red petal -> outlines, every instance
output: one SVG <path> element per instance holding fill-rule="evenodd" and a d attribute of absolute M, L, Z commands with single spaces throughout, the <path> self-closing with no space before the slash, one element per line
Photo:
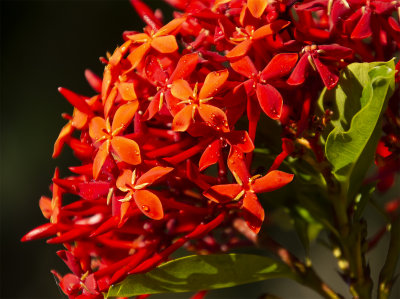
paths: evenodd
<path fill-rule="evenodd" d="M 122 127 L 124 131 L 127 126 L 134 116 L 137 110 L 139 105 L 139 101 L 132 101 L 119 107 L 115 113 L 114 118 L 112 124 L 112 130 L 113 132 L 118 129 Z"/>
<path fill-rule="evenodd" d="M 160 199 L 153 193 L 147 190 L 137 190 L 134 194 L 134 199 L 136 203 L 136 204 L 141 211 L 141 212 L 147 216 L 152 219 L 159 220 L 163 218 L 164 216 L 163 208 Z"/>
<path fill-rule="evenodd" d="M 136 185 L 148 184 L 152 184 L 157 180 L 174 170 L 174 168 L 170 167 L 168 167 L 156 166 L 140 176 L 140 177 L 135 184 Z"/>
<path fill-rule="evenodd" d="M 53 223 L 46 223 L 32 230 L 22 237 L 21 242 L 30 241 L 42 238 L 48 237 L 55 234 L 59 231 L 58 225 Z"/>
<path fill-rule="evenodd" d="M 255 180 L 252 185 L 252 190 L 256 193 L 261 193 L 273 191 L 278 189 L 284 186 L 292 181 L 294 176 L 293 174 L 289 174 L 281 171 L 275 170 L 268 173 L 264 176 L 260 178 Z"/>
<path fill-rule="evenodd" d="M 237 45 L 224 56 L 231 59 L 234 58 L 238 58 L 245 55 L 249 50 L 252 44 L 252 41 L 248 39 L 244 41 Z"/>
<path fill-rule="evenodd" d="M 290 85 L 299 85 L 303 83 L 304 83 L 309 67 L 310 67 L 308 59 L 309 54 L 307 53 L 301 57 L 292 73 L 286 82 Z"/>
<path fill-rule="evenodd" d="M 245 153 L 248 153 L 253 151 L 254 149 L 254 145 L 252 141 L 247 132 L 248 131 L 232 131 L 234 132 L 226 133 L 226 139 L 231 145 L 235 145 L 238 149 Z"/>
<path fill-rule="evenodd" d="M 326 89 L 331 89 L 336 86 L 337 83 L 339 79 L 339 77 L 331 71 L 328 67 L 321 63 L 321 62 L 318 58 L 314 57 L 313 56 L 313 60 L 316 67 L 324 83 L 324 85 L 328 88 Z"/>
<path fill-rule="evenodd" d="M 145 72 L 148 79 L 155 82 L 159 82 L 163 83 L 167 81 L 168 77 L 166 72 L 160 59 L 157 57 L 153 55 L 148 55 L 145 62 Z"/>
<path fill-rule="evenodd" d="M 192 121 L 192 117 L 193 105 L 188 105 L 185 107 L 176 114 L 173 120 L 172 127 L 173 131 L 179 131 L 183 132 L 187 130 L 190 125 Z"/>
<path fill-rule="evenodd" d="M 161 53 L 171 53 L 175 52 L 178 48 L 177 42 L 176 41 L 175 36 L 171 35 L 166 35 L 168 36 L 162 36 L 154 38 L 151 43 L 151 46 L 155 49 Z"/>
<path fill-rule="evenodd" d="M 218 160 L 220 156 L 221 145 L 220 142 L 222 142 L 219 139 L 215 140 L 210 144 L 209 144 L 203 153 L 200 159 L 199 163 L 199 167 L 200 171 L 202 171 L 208 167 L 216 163 L 217 163 Z"/>
<path fill-rule="evenodd" d="M 226 114 L 220 109 L 214 106 L 206 104 L 202 104 L 198 107 L 198 111 L 199 113 L 201 118 L 209 125 L 217 130 L 221 130 L 224 132 L 229 132 L 229 126 L 227 120 Z"/>
<path fill-rule="evenodd" d="M 102 92 L 101 91 L 102 83 L 102 79 L 90 70 L 88 69 L 86 69 L 84 75 L 85 73 L 85 77 L 92 89 L 98 93 Z"/>
<path fill-rule="evenodd" d="M 228 166 L 232 173 L 239 178 L 241 182 L 237 182 L 246 185 L 248 184 L 250 177 L 249 172 L 246 165 L 242 151 L 239 148 L 235 146 L 231 146 L 230 152 L 228 158 Z"/>
<path fill-rule="evenodd" d="M 141 159 L 140 150 L 138 144 L 134 141 L 130 139 L 123 137 L 119 136 L 115 136 L 111 141 L 111 145 L 113 150 L 122 161 L 132 165 L 136 165 L 141 163 Z"/>
<path fill-rule="evenodd" d="M 223 69 L 225 70 L 210 72 L 206 77 L 203 85 L 200 91 L 199 95 L 199 99 L 205 99 L 210 97 L 217 93 L 219 91 L 226 81 L 229 75 L 229 73 L 227 69 Z"/>
<path fill-rule="evenodd" d="M 58 90 L 64 97 L 66 99 L 75 107 L 82 112 L 85 113 L 89 115 L 93 115 L 93 112 L 90 107 L 86 102 L 83 97 L 65 88 L 59 86 Z"/>
<path fill-rule="evenodd" d="M 161 22 L 157 19 L 152 10 L 145 4 L 141 1 L 137 0 L 130 0 L 130 2 L 142 20 L 154 30 L 158 29 L 162 26 Z"/>
<path fill-rule="evenodd" d="M 251 59 L 247 56 L 246 56 L 242 58 L 230 63 L 232 68 L 238 73 L 248 78 L 250 78 L 254 75 L 258 73 L 258 72 Z"/>
<path fill-rule="evenodd" d="M 257 88 L 256 92 L 259 103 L 262 109 L 270 118 L 275 119 L 279 119 L 282 113 L 283 101 L 281 94 L 270 84 L 261 85 L 263 84 L 257 84 Z"/>
<path fill-rule="evenodd" d="M 203 192 L 203 195 L 209 199 L 215 202 L 220 203 L 224 203 L 229 202 L 236 198 L 236 197 L 243 189 L 243 187 L 238 184 L 226 184 L 222 185 L 215 185 Z"/>
<path fill-rule="evenodd" d="M 175 97 L 183 101 L 185 101 L 192 97 L 193 95 L 193 91 L 189 84 L 186 80 L 182 79 L 178 79 L 173 82 L 171 88 L 171 94 Z"/>
<path fill-rule="evenodd" d="M 254 193 L 248 192 L 246 192 L 246 194 L 243 200 L 243 204 L 244 216 L 246 222 L 250 229 L 253 231 L 257 234 L 260 230 L 265 217 L 265 213 L 263 208 L 259 202 L 257 197 Z"/>
<path fill-rule="evenodd" d="M 366 9 L 365 11 L 358 22 L 351 35 L 352 40 L 353 39 L 363 39 L 368 37 L 372 35 L 371 20 L 371 11 L 370 9 Z"/>
<path fill-rule="evenodd" d="M 110 186 L 111 187 L 109 182 L 101 181 L 92 181 L 94 182 L 89 182 L 81 183 L 77 184 L 78 190 L 78 194 L 83 198 L 87 200 L 97 199 L 108 194 L 109 190 Z"/>
<path fill-rule="evenodd" d="M 261 73 L 261 79 L 267 81 L 273 79 L 281 78 L 289 74 L 292 70 L 296 64 L 298 59 L 298 53 L 281 53 L 276 55 L 275 55 Z"/>
<path fill-rule="evenodd" d="M 256 18 L 260 18 L 268 4 L 268 1 L 264 0 L 248 0 L 247 3 L 248 8 L 251 14 Z"/>
<path fill-rule="evenodd" d="M 173 82 L 175 80 L 187 77 L 189 75 L 193 72 L 197 65 L 198 61 L 198 54 L 196 53 L 190 53 L 192 54 L 187 54 L 181 57 L 178 62 L 176 67 L 170 78 L 169 82 Z"/>

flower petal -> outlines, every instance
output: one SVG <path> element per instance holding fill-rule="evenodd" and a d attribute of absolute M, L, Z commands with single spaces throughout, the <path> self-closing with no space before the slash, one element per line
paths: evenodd
<path fill-rule="evenodd" d="M 228 162 L 227 160 L 228 167 L 234 176 L 239 185 L 244 185 L 248 184 L 250 177 L 250 175 L 245 162 L 243 152 L 236 146 L 231 146 L 230 152 L 228 158 Z"/>
<path fill-rule="evenodd" d="M 303 83 L 304 83 L 309 67 L 310 67 L 308 59 L 309 54 L 307 53 L 301 57 L 293 71 L 289 78 L 288 77 L 287 83 L 290 85 L 299 85 Z"/>
<path fill-rule="evenodd" d="M 229 126 L 227 120 L 226 114 L 220 109 L 214 106 L 206 104 L 202 104 L 198 107 L 198 111 L 200 115 L 200 116 L 206 123 L 217 130 L 221 130 L 224 132 L 229 132 Z"/>
<path fill-rule="evenodd" d="M 257 234 L 260 230 L 265 217 L 265 213 L 263 208 L 259 202 L 257 197 L 254 193 L 248 192 L 247 191 L 243 200 L 243 207 L 244 217 L 247 224 L 252 231 L 253 231 Z"/>
<path fill-rule="evenodd" d="M 132 170 L 128 169 L 124 169 L 121 175 L 117 178 L 116 185 L 118 189 L 122 190 L 126 188 L 130 188 L 132 185 Z M 133 184 L 135 183 L 134 181 Z"/>
<path fill-rule="evenodd" d="M 298 59 L 298 53 L 281 53 L 274 56 L 261 73 L 261 79 L 267 81 L 272 79 L 276 79 L 284 77 L 290 73 L 296 64 Z"/>
<path fill-rule="evenodd" d="M 339 79 L 338 75 L 335 74 L 316 57 L 313 57 L 313 60 L 318 72 L 320 75 L 322 79 L 324 84 L 327 88 L 327 89 L 331 89 L 336 86 L 337 83 Z"/>
<path fill-rule="evenodd" d="M 199 59 L 199 57 L 198 53 L 190 53 L 192 54 L 187 54 L 181 57 L 178 62 L 175 69 L 171 75 L 169 82 L 172 82 L 178 79 L 181 79 L 186 77 L 192 73 L 196 67 Z"/>
<path fill-rule="evenodd" d="M 148 184 L 148 185 L 152 184 L 157 180 L 174 170 L 175 169 L 171 167 L 167 167 L 157 166 L 150 169 L 150 170 L 145 173 L 141 175 L 135 184 L 136 185 Z"/>
<path fill-rule="evenodd" d="M 182 132 L 187 131 L 187 130 L 192 122 L 192 115 L 194 106 L 192 105 L 187 105 L 175 115 L 172 125 L 172 130 Z"/>
<path fill-rule="evenodd" d="M 254 32 L 252 36 L 254 40 L 262 39 L 263 38 L 269 35 L 275 34 L 285 27 L 289 26 L 290 22 L 285 20 L 278 20 L 274 22 L 263 26 L 259 28 Z"/>
<path fill-rule="evenodd" d="M 199 95 L 199 99 L 205 99 L 210 97 L 217 93 L 224 84 L 226 81 L 229 75 L 229 71 L 227 69 L 223 69 L 225 70 L 216 71 L 209 73 L 206 77 L 203 85 L 200 91 Z"/>
<path fill-rule="evenodd" d="M 122 99 L 126 101 L 130 101 L 137 100 L 137 96 L 134 88 L 134 84 L 131 82 L 123 82 L 118 84 L 118 89 L 120 96 L 121 94 Z"/>
<path fill-rule="evenodd" d="M 137 206 L 141 212 L 150 218 L 155 220 L 159 220 L 163 218 L 164 216 L 163 208 L 160 199 L 153 193 L 147 190 L 137 190 L 134 194 L 134 199 L 136 203 Z"/>
<path fill-rule="evenodd" d="M 245 56 L 241 58 L 230 63 L 231 67 L 238 73 L 248 78 L 250 78 L 254 75 L 258 73 L 258 71 L 252 61 L 249 57 L 250 56 Z"/>
<path fill-rule="evenodd" d="M 250 48 L 252 44 L 252 41 L 249 39 L 246 40 L 237 45 L 224 56 L 228 58 L 228 59 L 237 58 L 246 55 Z"/>
<path fill-rule="evenodd" d="M 208 167 L 216 163 L 217 163 L 218 160 L 220 156 L 221 144 L 221 140 L 217 139 L 207 146 L 202 155 L 199 162 L 199 167 L 200 171 L 202 171 Z"/>
<path fill-rule="evenodd" d="M 84 99 L 83 96 L 81 96 L 65 88 L 59 86 L 58 90 L 64 97 L 69 102 L 76 108 L 82 112 L 89 115 L 93 115 L 93 111 Z"/>
<path fill-rule="evenodd" d="M 262 109 L 270 118 L 275 119 L 279 119 L 281 115 L 282 111 L 283 104 L 283 100 L 281 95 L 272 85 L 268 84 L 262 85 L 264 84 L 257 84 L 257 88 L 256 92 L 259 103 Z"/>
<path fill-rule="evenodd" d="M 171 94 L 175 97 L 183 101 L 185 101 L 192 97 L 193 95 L 193 91 L 189 84 L 186 80 L 182 79 L 178 79 L 173 82 L 171 88 Z"/>
<path fill-rule="evenodd" d="M 127 57 L 131 64 L 131 68 L 133 69 L 137 67 L 150 48 L 151 47 L 150 43 L 147 43 L 147 42 L 134 49 Z"/>
<path fill-rule="evenodd" d="M 292 181 L 294 176 L 295 175 L 276 170 L 274 170 L 269 172 L 264 176 L 255 180 L 252 185 L 252 190 L 256 193 L 261 193 L 273 191 L 278 189 L 284 186 Z"/>
<path fill-rule="evenodd" d="M 229 144 L 234 145 L 243 152 L 246 153 L 252 152 L 254 149 L 254 145 L 250 137 L 247 132 L 248 131 L 233 131 L 225 134 L 227 140 Z"/>
<path fill-rule="evenodd" d="M 365 10 L 353 31 L 351 35 L 352 40 L 353 39 L 363 39 L 371 36 L 372 34 L 371 19 L 371 10 L 369 9 L 365 9 Z"/>
<path fill-rule="evenodd" d="M 140 150 L 138 144 L 134 141 L 130 139 L 123 137 L 119 136 L 115 136 L 111 141 L 111 145 L 113 150 L 122 161 L 132 165 L 136 165 L 141 163 L 141 159 Z"/>
<path fill-rule="evenodd" d="M 68 122 L 61 130 L 58 136 L 56 141 L 55 142 L 52 157 L 55 158 L 61 153 L 62 148 L 65 143 L 70 137 L 74 131 L 74 127 L 72 126 L 71 122 Z"/>
<path fill-rule="evenodd" d="M 203 195 L 209 199 L 215 202 L 220 203 L 224 203 L 232 201 L 242 192 L 243 188 L 243 187 L 238 184 L 225 184 L 223 185 L 215 185 L 203 192 Z"/>
<path fill-rule="evenodd" d="M 119 107 L 115 113 L 114 118 L 112 124 L 112 130 L 113 132 L 118 129 L 123 128 L 123 130 L 126 128 L 134 116 L 137 110 L 139 105 L 139 101 L 132 101 Z"/>
<path fill-rule="evenodd" d="M 101 138 L 105 135 L 106 125 L 106 123 L 104 119 L 100 117 L 97 116 L 92 118 L 89 123 L 89 133 L 90 137 L 94 140 L 97 140 Z"/>
<path fill-rule="evenodd" d="M 109 153 L 109 142 L 108 140 L 104 142 L 103 143 L 99 148 L 97 152 L 93 162 L 93 178 L 96 179 L 100 173 L 102 167 Z"/>
<path fill-rule="evenodd" d="M 186 17 L 180 17 L 182 18 L 178 18 L 174 19 L 165 25 L 158 31 L 154 34 L 154 37 L 158 37 L 160 36 L 169 34 L 179 28 L 186 19 Z"/>
<path fill-rule="evenodd" d="M 151 43 L 151 46 L 159 52 L 162 53 L 171 53 L 175 52 L 178 48 L 178 47 L 175 36 L 171 35 L 166 35 L 168 36 L 162 36 L 154 38 Z"/>
<path fill-rule="evenodd" d="M 247 6 L 251 14 L 256 18 L 260 18 L 263 13 L 265 10 L 268 4 L 268 1 L 262 0 L 248 0 L 247 2 Z"/>

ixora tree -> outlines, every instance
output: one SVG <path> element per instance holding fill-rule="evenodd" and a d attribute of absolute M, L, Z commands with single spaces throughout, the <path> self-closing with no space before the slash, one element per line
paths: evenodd
<path fill-rule="evenodd" d="M 395 271 L 400 252 L 400 197 L 383 202 L 375 195 L 389 190 L 400 167 L 400 63 L 396 61 L 400 47 L 400 1 L 371 0 L 316 0 L 306 1 L 284 0 L 165 0 L 177 10 L 172 21 L 164 22 L 161 11 L 154 12 L 140 0 L 130 2 L 147 25 L 142 32 L 128 31 L 123 33 L 124 43 L 100 61 L 106 66 L 102 78 L 87 70 L 85 75 L 96 94 L 89 98 L 62 87 L 58 90 L 74 107 L 72 115 L 65 114 L 66 123 L 55 143 L 53 157 L 57 157 L 65 144 L 69 146 L 82 164 L 69 167 L 70 175 L 61 178 L 57 168 L 51 183 L 52 198 L 42 197 L 39 203 L 42 213 L 50 221 L 25 234 L 23 242 L 46 237 L 49 244 L 63 244 L 66 249 L 56 252 L 72 272 L 63 276 L 53 271 L 63 292 L 71 298 L 130 297 L 169 292 L 199 291 L 193 298 L 203 298 L 208 290 L 274 278 L 288 278 L 314 290 L 324 298 L 343 298 L 327 281 L 323 281 L 314 269 L 309 254 L 310 243 L 324 235 L 323 243 L 337 259 L 337 270 L 354 298 L 371 298 L 374 284 L 379 298 L 388 298 L 396 277 Z M 306 259 L 298 257 L 267 234 L 265 226 L 281 224 L 264 216 L 281 210 L 304 247 Z M 390 242 L 378 282 L 372 280 L 366 253 L 372 249 L 385 233 L 390 235 Z M 364 209 L 369 203 L 383 213 L 388 223 L 375 235 L 368 239 Z M 270 254 L 238 253 L 235 248 L 260 247 Z M 193 254 L 174 259 L 170 256 L 182 246 Z"/>

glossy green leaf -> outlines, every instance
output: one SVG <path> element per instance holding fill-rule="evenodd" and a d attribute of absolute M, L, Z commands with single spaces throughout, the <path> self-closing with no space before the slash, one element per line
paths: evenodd
<path fill-rule="evenodd" d="M 331 123 L 332 127 L 326 139 L 325 148 L 326 157 L 333 167 L 333 174 L 340 183 L 342 194 L 350 200 L 354 198 L 364 178 L 366 173 L 373 161 L 375 151 L 381 130 L 381 117 L 385 110 L 388 99 L 394 90 L 394 82 L 395 66 L 393 60 L 388 62 L 360 63 L 354 63 L 348 66 L 341 74 L 338 85 L 332 90 L 324 90 L 319 100 L 321 110 L 329 109 L 333 111 L 333 115 Z"/>
<path fill-rule="evenodd" d="M 294 278 L 290 269 L 285 265 L 273 259 L 264 256 L 245 254 L 218 254 L 214 255 L 194 255 L 181 258 L 165 263 L 151 271 L 141 274 L 137 274 L 129 276 L 122 282 L 110 288 L 107 297 L 129 297 L 144 294 L 150 294 L 184 292 L 225 288 L 248 283 L 274 278 Z"/>

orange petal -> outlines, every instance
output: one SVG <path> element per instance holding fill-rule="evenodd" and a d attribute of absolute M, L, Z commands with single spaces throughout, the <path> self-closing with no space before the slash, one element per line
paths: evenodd
<path fill-rule="evenodd" d="M 255 180 L 252 185 L 252 188 L 254 192 L 259 193 L 268 192 L 276 190 L 284 186 L 292 181 L 294 176 L 295 175 L 276 170 L 272 171 L 271 171 L 264 176 L 260 178 Z"/>
<path fill-rule="evenodd" d="M 233 49 L 226 54 L 226 57 L 231 59 L 232 58 L 238 58 L 245 55 L 249 50 L 252 44 L 252 41 L 248 39 L 235 46 Z"/>
<path fill-rule="evenodd" d="M 137 206 L 141 212 L 150 218 L 155 220 L 159 220 L 163 218 L 164 216 L 163 208 L 160 199 L 153 193 L 147 190 L 137 190 L 134 194 L 134 199 L 136 203 Z"/>
<path fill-rule="evenodd" d="M 118 189 L 123 189 L 131 186 L 132 184 L 131 179 L 132 181 L 132 170 L 128 169 L 124 169 L 122 174 L 117 178 L 116 185 Z"/>
<path fill-rule="evenodd" d="M 226 81 L 229 75 L 229 73 L 227 69 L 224 70 L 211 72 L 206 77 L 203 85 L 200 91 L 199 95 L 199 99 L 205 99 L 210 97 L 217 93 Z"/>
<path fill-rule="evenodd" d="M 144 33 L 137 33 L 139 34 L 128 35 L 127 38 L 135 43 L 144 43 L 150 40 L 150 38 L 148 34 Z"/>
<path fill-rule="evenodd" d="M 145 55 L 149 49 L 151 44 L 146 42 L 135 49 L 128 55 L 127 59 L 130 61 L 131 65 L 131 69 L 133 69 L 137 67 L 142 60 Z"/>
<path fill-rule="evenodd" d="M 177 29 L 186 19 L 186 17 L 180 17 L 182 18 L 177 18 L 171 21 L 167 24 L 161 28 L 152 36 L 154 37 L 158 37 L 160 36 L 169 34 Z"/>
<path fill-rule="evenodd" d="M 254 193 L 248 192 L 246 192 L 246 194 L 243 200 L 243 204 L 244 216 L 246 222 L 250 229 L 256 233 L 258 233 L 260 230 L 265 217 L 265 213 L 263 208 L 259 202 L 257 197 Z"/>
<path fill-rule="evenodd" d="M 118 90 L 123 100 L 128 101 L 130 101 L 137 100 L 137 96 L 134 88 L 134 84 L 131 82 L 124 82 L 119 84 L 118 85 Z"/>
<path fill-rule="evenodd" d="M 254 40 L 260 39 L 272 34 L 276 33 L 282 29 L 288 26 L 289 26 L 290 22 L 285 20 L 278 20 L 274 22 L 263 26 L 259 28 L 254 32 L 252 36 Z"/>
<path fill-rule="evenodd" d="M 116 98 L 118 94 L 117 92 L 117 88 L 118 87 L 114 86 L 109 94 L 106 99 L 104 105 L 104 115 L 106 119 L 109 115 L 109 113 L 114 104 Z"/>
<path fill-rule="evenodd" d="M 57 139 L 55 142 L 52 157 L 54 158 L 58 156 L 61 152 L 62 148 L 66 141 L 71 135 L 74 131 L 74 127 L 72 126 L 71 122 L 68 122 L 61 130 Z"/>
<path fill-rule="evenodd" d="M 172 171 L 175 168 L 169 167 L 156 166 L 140 176 L 135 185 L 149 184 L 149 185 L 153 183 L 160 178 Z"/>
<path fill-rule="evenodd" d="M 162 36 L 154 38 L 151 43 L 151 46 L 159 52 L 162 53 L 171 53 L 175 52 L 178 48 L 177 42 L 176 41 L 175 36 L 171 35 L 166 35 L 168 36 Z"/>
<path fill-rule="evenodd" d="M 258 71 L 249 56 L 245 56 L 241 58 L 230 63 L 233 70 L 234 70 L 238 73 L 248 78 L 250 78 L 254 75 L 258 73 Z"/>
<path fill-rule="evenodd" d="M 114 118 L 112 124 L 112 130 L 113 132 L 118 129 L 122 127 L 124 129 L 126 128 L 134 116 L 137 110 L 139 105 L 139 101 L 132 101 L 119 107 L 115 113 Z"/>
<path fill-rule="evenodd" d="M 84 113 L 77 109 L 74 109 L 72 121 L 71 122 L 73 126 L 79 130 L 83 128 L 86 124 L 88 119 L 88 115 Z"/>
<path fill-rule="evenodd" d="M 248 8 L 251 14 L 256 18 L 260 18 L 268 4 L 268 1 L 264 0 L 248 0 L 247 3 Z"/>
<path fill-rule="evenodd" d="M 189 99 L 189 98 L 193 96 L 193 91 L 189 84 L 186 80 L 182 79 L 177 79 L 179 80 L 176 80 L 172 83 L 171 92 L 173 96 L 181 100 L 185 101 Z"/>
<path fill-rule="evenodd" d="M 42 196 L 39 201 L 39 206 L 41 210 L 44 217 L 48 219 L 51 217 L 53 209 L 52 210 L 52 206 L 50 198 L 43 196 Z"/>
<path fill-rule="evenodd" d="M 122 202 L 120 206 L 120 217 L 119 226 L 123 225 L 124 221 L 128 211 L 131 206 L 131 202 L 129 201 L 125 201 L 127 202 Z"/>
<path fill-rule="evenodd" d="M 222 110 L 214 106 L 206 104 L 201 104 L 198 108 L 199 113 L 201 118 L 209 125 L 217 130 L 221 130 L 224 132 L 229 132 L 229 127 L 226 115 Z"/>
<path fill-rule="evenodd" d="M 104 136 L 105 134 L 104 130 L 106 129 L 106 123 L 104 119 L 100 117 L 97 116 L 92 118 L 89 124 L 89 133 L 90 137 L 94 140 L 97 140 Z"/>
<path fill-rule="evenodd" d="M 123 137 L 119 136 L 115 136 L 111 141 L 111 145 L 113 150 L 122 161 L 132 165 L 136 165 L 141 163 L 141 159 L 140 150 L 138 144 L 134 141 L 130 139 Z"/>
<path fill-rule="evenodd" d="M 108 95 L 110 87 L 114 80 L 113 76 L 112 67 L 110 64 L 105 67 L 105 68 L 103 76 L 102 87 L 101 94 L 103 102 L 104 102 Z"/>
<path fill-rule="evenodd" d="M 113 54 L 109 59 L 109 64 L 116 66 L 120 62 L 122 58 L 125 54 L 129 48 L 129 47 L 132 42 L 131 40 L 127 40 L 121 47 L 116 48 L 116 49 Z"/>
<path fill-rule="evenodd" d="M 172 127 L 173 131 L 182 131 L 180 132 L 186 131 L 192 122 L 193 105 L 188 105 L 185 107 L 176 114 L 173 120 Z"/>
<path fill-rule="evenodd" d="M 102 167 L 109 153 L 109 141 L 107 140 L 100 146 L 96 155 L 93 162 L 93 178 L 96 179 L 100 173 Z"/>

